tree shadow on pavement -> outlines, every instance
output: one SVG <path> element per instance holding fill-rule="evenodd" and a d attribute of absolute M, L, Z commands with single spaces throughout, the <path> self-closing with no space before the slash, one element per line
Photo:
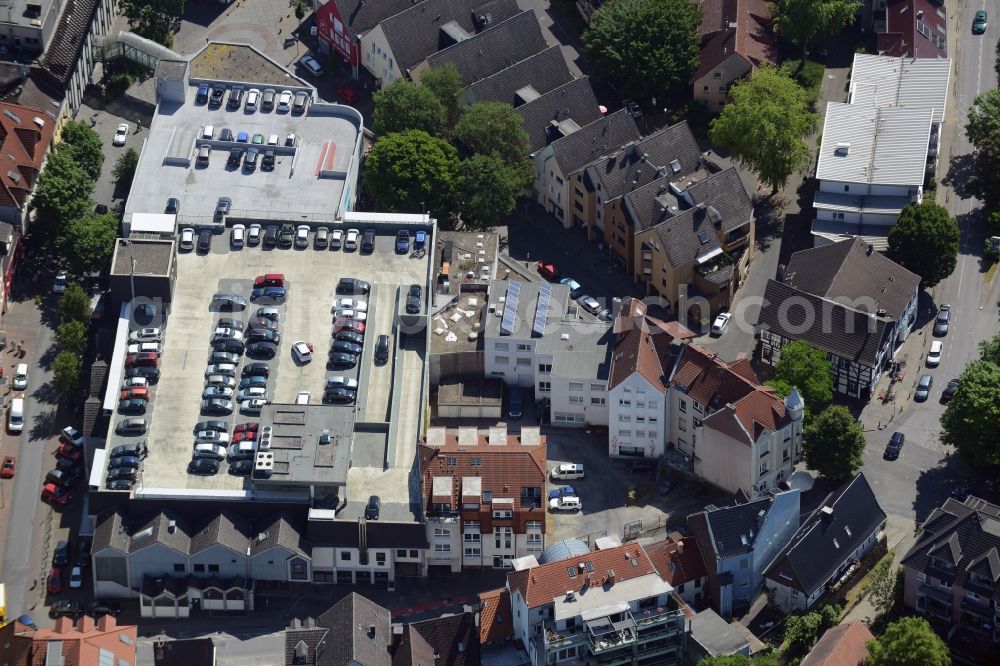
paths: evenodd
<path fill-rule="evenodd" d="M 938 466 L 921 471 L 915 483 L 916 494 L 913 503 L 913 507 L 916 521 L 919 526 L 934 509 L 942 505 L 954 489 L 971 486 L 976 474 L 965 461 L 956 453 L 945 456 Z M 983 498 L 985 488 L 978 484 L 970 488 L 973 494 Z"/>
<path fill-rule="evenodd" d="M 53 409 L 38 412 L 34 417 L 34 421 L 29 432 L 29 439 L 33 441 L 49 440 L 54 434 L 57 421 L 57 411 Z"/>
<path fill-rule="evenodd" d="M 52 345 L 39 355 L 37 363 L 41 367 L 47 370 L 51 370 L 53 364 L 56 357 L 59 353 L 58 346 Z"/>
<path fill-rule="evenodd" d="M 954 190 L 957 196 L 964 199 L 973 196 L 965 190 L 966 184 L 973 174 L 975 163 L 975 159 L 974 154 L 954 155 L 949 161 L 947 173 L 941 180 L 942 184 L 949 186 Z"/>

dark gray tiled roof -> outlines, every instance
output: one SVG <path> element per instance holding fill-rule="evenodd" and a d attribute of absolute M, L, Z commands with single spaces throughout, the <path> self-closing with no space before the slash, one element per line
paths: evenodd
<path fill-rule="evenodd" d="M 474 615 L 469 612 L 408 624 L 394 647 L 397 648 L 393 656 L 393 666 L 423 666 L 427 664 L 440 664 L 450 666 L 476 666 L 480 665 L 479 632 Z"/>
<path fill-rule="evenodd" d="M 786 281 L 802 291 L 831 299 L 847 299 L 851 301 L 871 299 L 893 319 L 899 320 L 920 282 L 919 277 L 878 252 L 873 251 L 869 253 L 867 244 L 859 237 L 823 246 L 797 252 L 792 255 L 786 271 Z"/>
<path fill-rule="evenodd" d="M 421 0 L 332 0 L 335 4 L 348 33 L 354 37 L 358 37 L 364 34 L 386 19 L 410 8 Z"/>
<path fill-rule="evenodd" d="M 767 570 L 768 577 L 800 591 L 808 596 L 821 587 L 885 521 L 886 517 L 863 473 L 859 474 L 828 496 L 799 528 L 786 547 Z M 829 515 L 823 511 L 826 506 L 833 510 Z M 792 580 L 782 577 L 781 573 L 790 574 Z"/>
<path fill-rule="evenodd" d="M 476 22 L 480 16 L 490 15 L 493 26 L 520 12 L 515 0 L 492 0 L 488 3 L 466 0 L 425 0 L 420 3 L 385 20 L 381 24 L 387 42 L 400 70 L 405 73 L 420 62 L 453 42 L 442 40 L 441 27 L 454 21 L 461 30 L 471 35 L 477 32 Z"/>
<path fill-rule="evenodd" d="M 725 234 L 748 223 L 753 213 L 752 202 L 735 167 L 731 167 L 693 184 L 687 190 L 696 205 L 703 205 L 713 208 L 717 211 L 719 219 L 717 228 Z"/>
<path fill-rule="evenodd" d="M 130 539 L 129 553 L 135 552 L 155 543 L 159 543 L 176 551 L 185 554 L 189 553 L 190 539 L 193 531 L 189 520 L 172 510 L 166 510 L 155 514 L 130 532 Z"/>
<path fill-rule="evenodd" d="M 485 78 L 476 81 L 467 87 L 466 91 L 473 101 L 498 101 L 518 106 L 519 102 L 515 94 L 520 90 L 529 86 L 540 96 L 553 89 L 568 82 L 573 78 L 567 65 L 559 44 L 547 48 Z"/>
<path fill-rule="evenodd" d="M 452 62 L 461 74 L 463 86 L 485 78 L 541 51 L 546 48 L 546 42 L 534 11 L 528 9 L 468 39 L 451 46 L 430 56 L 427 63 L 433 68 Z"/>
<path fill-rule="evenodd" d="M 710 529 L 715 548 L 721 558 L 728 558 L 752 552 L 756 538 L 773 501 L 768 498 L 746 503 L 706 511 L 705 515 Z"/>
<path fill-rule="evenodd" d="M 874 366 L 883 341 L 892 324 L 887 320 L 798 290 L 787 284 L 768 279 L 757 327 L 772 331 L 790 340 L 801 340 L 817 348 L 842 358 L 849 359 L 870 367 Z M 782 307 L 788 299 L 796 299 L 794 305 Z M 805 327 L 807 314 L 812 325 Z"/>
<path fill-rule="evenodd" d="M 517 112 L 522 116 L 532 152 L 536 151 L 559 138 L 560 134 L 551 134 L 550 125 L 554 121 L 560 123 L 571 120 L 580 128 L 599 119 L 601 115 L 596 97 L 587 77 L 581 77 L 552 90 L 533 101 L 516 108 Z"/>
<path fill-rule="evenodd" d="M 56 30 L 49 45 L 40 61 L 41 67 L 54 78 L 53 83 L 62 84 L 58 87 L 65 89 L 78 62 L 97 9 L 100 4 L 99 0 L 67 0 L 62 9 Z"/>
<path fill-rule="evenodd" d="M 971 589 L 985 597 L 1000 602 L 1000 507 L 970 495 L 963 504 L 950 497 L 942 507 L 934 510 L 922 526 L 916 542 L 902 560 L 902 566 L 949 582 L 953 587 L 965 590 Z M 953 572 L 932 563 L 933 559 L 948 559 L 940 550 L 947 550 L 957 557 Z M 979 578 L 977 582 L 970 580 L 973 573 Z"/>
<path fill-rule="evenodd" d="M 311 551 L 310 546 L 305 540 L 301 531 L 291 521 L 290 514 L 281 514 L 274 517 L 269 521 L 259 521 L 255 528 L 256 533 L 252 535 L 250 554 L 254 556 L 276 546 L 281 547 L 298 554 L 308 556 Z"/>
<path fill-rule="evenodd" d="M 569 176 L 589 164 L 612 152 L 619 150 L 623 144 L 637 139 L 642 135 L 633 117 L 625 108 L 587 125 L 576 132 L 553 142 L 554 157 L 564 176 Z"/>
<path fill-rule="evenodd" d="M 106 548 L 114 548 L 126 554 L 129 549 L 130 539 L 124 529 L 124 524 L 126 513 L 124 509 L 119 508 L 98 516 L 93 536 L 92 547 L 92 552 L 96 553 Z"/>
<path fill-rule="evenodd" d="M 401 523 L 385 522 L 381 521 L 365 521 L 366 539 L 369 548 L 382 547 L 405 548 L 428 548 L 425 526 L 419 523 Z M 358 521 L 346 520 L 308 520 L 307 537 L 309 542 L 314 545 L 341 547 L 357 547 L 359 539 Z"/>
<path fill-rule="evenodd" d="M 246 553 L 247 546 L 249 542 L 249 521 L 242 517 L 227 511 L 223 511 L 211 519 L 199 530 L 192 535 L 190 542 L 190 554 L 195 554 L 217 544 L 222 545 L 242 554 Z"/>
<path fill-rule="evenodd" d="M 714 251 L 721 250 L 721 246 L 712 217 L 706 209 L 690 208 L 655 225 L 655 231 L 671 264 L 675 266 L 685 266 Z M 631 198 L 631 193 L 626 199 Z"/>
<path fill-rule="evenodd" d="M 702 161 L 699 147 L 686 121 L 663 129 L 633 144 L 626 145 L 610 157 L 588 169 L 601 183 L 605 201 L 619 197 L 627 192 L 644 186 L 660 178 L 659 169 L 667 167 L 675 178 L 682 178 L 700 169 Z M 674 173 L 670 165 L 675 159 L 681 168 Z M 597 183 L 588 183 L 595 190 Z"/>
<path fill-rule="evenodd" d="M 391 625 L 391 617 L 389 611 L 357 593 L 351 593 L 335 604 L 316 619 L 316 625 L 330 629 L 325 651 L 320 652 L 317 663 L 321 665 L 340 666 L 354 662 L 370 666 L 392 666 L 388 647 L 392 644 Z M 369 629 L 374 626 L 374 637 L 369 636 Z"/>

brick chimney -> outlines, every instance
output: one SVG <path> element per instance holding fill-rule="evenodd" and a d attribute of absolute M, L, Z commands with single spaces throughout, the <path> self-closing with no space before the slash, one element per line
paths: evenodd
<path fill-rule="evenodd" d="M 56 633 L 63 634 L 70 633 L 73 629 L 74 624 L 72 619 L 64 616 L 59 618 L 56 622 L 55 629 Z"/>
<path fill-rule="evenodd" d="M 79 619 L 78 624 L 78 631 L 81 633 L 92 633 L 95 629 L 95 623 L 94 618 L 88 615 L 84 615 Z"/>
<path fill-rule="evenodd" d="M 114 630 L 117 626 L 116 619 L 112 615 L 108 614 L 100 617 L 100 618 L 97 622 L 97 627 L 103 632 L 108 632 Z"/>

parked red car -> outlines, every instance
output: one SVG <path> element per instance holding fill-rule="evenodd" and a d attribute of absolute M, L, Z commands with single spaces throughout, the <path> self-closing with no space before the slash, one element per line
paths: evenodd
<path fill-rule="evenodd" d="M 73 462 L 80 462 L 83 457 L 83 453 L 81 449 L 67 445 L 68 444 L 62 443 L 56 452 L 56 456 L 67 459 Z"/>
<path fill-rule="evenodd" d="M 66 490 L 50 482 L 44 484 L 42 488 L 42 492 L 41 496 L 42 500 L 61 506 L 65 506 L 71 501 L 72 497 Z"/>
<path fill-rule="evenodd" d="M 61 572 L 58 568 L 54 567 L 50 571 L 50 573 L 48 577 L 47 588 L 48 593 L 53 594 L 59 594 L 62 590 L 62 585 Z"/>
<path fill-rule="evenodd" d="M 537 262 L 537 272 L 543 277 L 551 281 L 555 281 L 560 279 L 561 275 L 559 270 L 555 264 L 542 261 Z"/>
<path fill-rule="evenodd" d="M 349 104 L 357 103 L 358 97 L 356 90 L 350 86 L 343 86 L 337 90 L 337 92 L 343 101 Z"/>
<path fill-rule="evenodd" d="M 2 466 L 0 469 L 0 478 L 10 478 L 14 477 L 16 470 L 16 457 L 12 456 L 7 456 L 3 458 Z"/>
<path fill-rule="evenodd" d="M 132 353 L 127 355 L 125 361 L 125 367 L 158 367 L 159 361 L 157 354 L 148 352 L 142 352 L 138 353 Z"/>
<path fill-rule="evenodd" d="M 283 287 L 285 278 L 283 274 L 279 273 L 270 273 L 268 274 L 260 275 L 255 278 L 254 284 L 254 288 L 275 287 Z"/>

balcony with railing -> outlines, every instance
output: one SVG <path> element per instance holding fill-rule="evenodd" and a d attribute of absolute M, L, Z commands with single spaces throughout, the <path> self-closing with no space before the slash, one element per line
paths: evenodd
<path fill-rule="evenodd" d="M 649 658 L 654 655 L 664 655 L 665 663 L 672 661 L 671 653 L 679 657 L 684 618 L 683 611 L 666 606 L 645 609 L 634 612 L 628 610 L 599 618 L 595 618 L 569 628 L 558 629 L 552 621 L 544 621 L 542 635 L 537 637 L 536 645 L 547 653 L 575 648 L 581 657 L 588 653 L 604 666 L 634 663 L 636 658 Z"/>
<path fill-rule="evenodd" d="M 947 592 L 924 585 L 918 589 L 917 608 L 918 611 L 930 616 L 950 621 L 952 617 L 952 600 L 951 593 Z"/>

